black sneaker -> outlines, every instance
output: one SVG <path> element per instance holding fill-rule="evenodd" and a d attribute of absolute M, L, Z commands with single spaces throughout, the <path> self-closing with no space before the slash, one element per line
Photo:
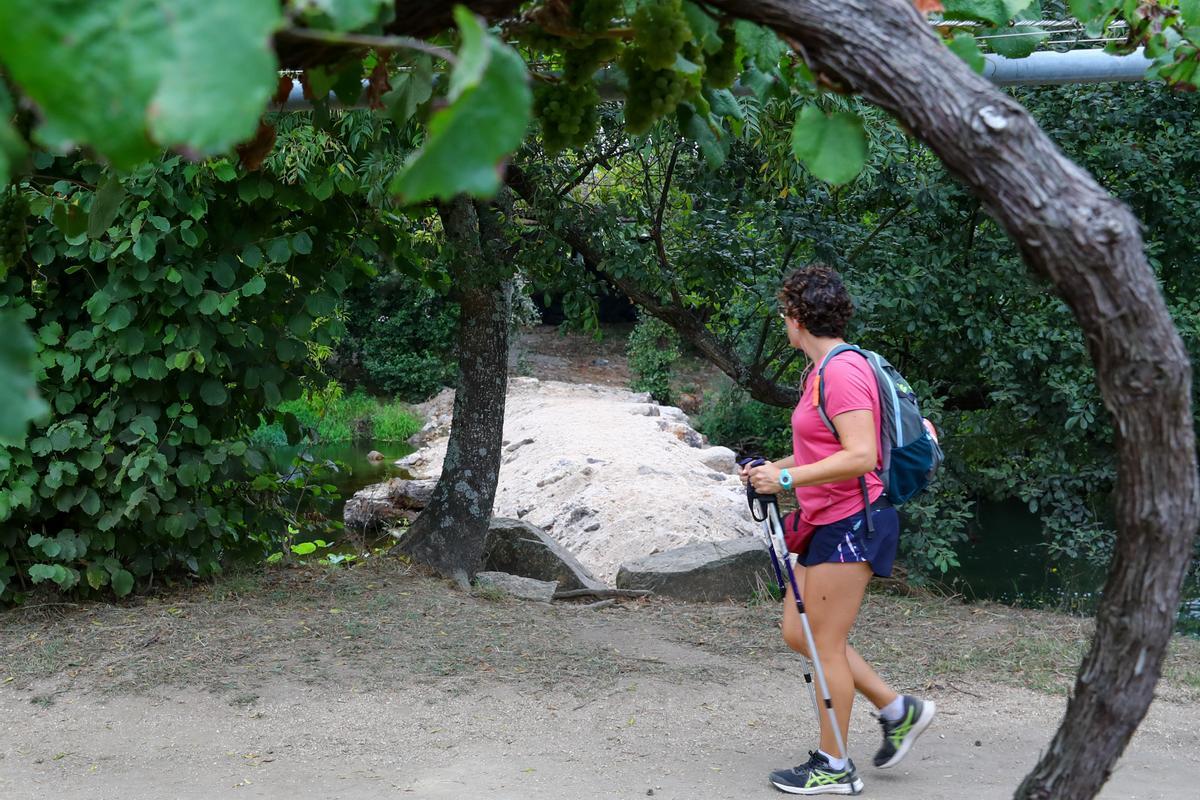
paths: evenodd
<path fill-rule="evenodd" d="M 877 768 L 885 769 L 895 766 L 905 757 L 915 741 L 931 722 L 936 712 L 936 705 L 931 701 L 924 701 L 908 695 L 903 695 L 904 709 L 900 720 L 892 723 L 881 716 L 878 718 L 883 731 L 883 744 L 872 761 Z"/>
<path fill-rule="evenodd" d="M 834 770 L 821 752 L 811 751 L 808 763 L 788 769 L 771 772 L 769 780 L 773 786 L 783 792 L 801 795 L 836 794 L 857 795 L 861 793 L 864 786 L 863 782 L 857 775 L 852 761 L 848 759 L 846 768 L 842 770 Z"/>

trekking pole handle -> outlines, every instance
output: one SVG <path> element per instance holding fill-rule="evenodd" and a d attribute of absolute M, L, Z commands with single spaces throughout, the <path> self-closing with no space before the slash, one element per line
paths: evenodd
<path fill-rule="evenodd" d="M 760 522 L 766 519 L 768 505 L 777 503 L 777 497 L 772 494 L 761 494 L 756 491 L 751 483 L 747 482 L 746 487 L 748 504 L 753 518 Z M 757 467 L 769 463 L 764 457 L 757 455 L 745 456 L 736 462 L 741 467 Z M 756 510 L 756 503 L 759 504 L 762 516 Z"/>

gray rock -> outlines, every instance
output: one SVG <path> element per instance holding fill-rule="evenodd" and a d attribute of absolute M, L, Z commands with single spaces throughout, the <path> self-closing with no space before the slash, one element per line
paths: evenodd
<path fill-rule="evenodd" d="M 476 585 L 493 587 L 500 590 L 513 597 L 547 603 L 551 602 L 558 585 L 556 581 L 543 581 L 496 571 L 484 571 L 476 574 Z"/>
<path fill-rule="evenodd" d="M 700 543 L 658 553 L 621 566 L 616 579 L 617 588 L 649 589 L 658 594 L 682 599 L 702 601 L 743 600 L 749 597 L 761 580 L 769 585 L 774 578 L 766 543 L 758 537 L 746 537 L 727 541 Z"/>
<path fill-rule="evenodd" d="M 727 474 L 737 474 L 739 470 L 735 460 L 737 455 L 733 450 L 720 446 L 714 446 L 704 450 L 700 457 L 702 463 L 712 469 Z"/>
<path fill-rule="evenodd" d="M 487 570 L 499 571 L 546 581 L 556 581 L 562 590 L 600 588 L 605 585 L 598 580 L 568 551 L 540 528 L 518 519 L 494 518 L 490 523 L 484 556 L 484 565 Z"/>
<path fill-rule="evenodd" d="M 375 450 L 371 450 L 367 455 L 367 460 L 371 462 L 380 462 L 386 459 L 383 454 Z"/>
<path fill-rule="evenodd" d="M 345 503 L 343 515 L 344 524 L 350 529 L 366 531 L 388 527 L 401 519 L 411 517 L 413 511 L 418 511 L 427 505 L 437 481 L 433 479 L 408 479 L 396 478 L 383 483 L 369 486 L 359 491 Z"/>

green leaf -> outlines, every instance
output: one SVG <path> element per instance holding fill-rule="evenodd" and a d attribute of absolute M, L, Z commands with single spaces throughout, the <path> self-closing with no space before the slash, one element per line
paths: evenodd
<path fill-rule="evenodd" d="M 1180 0 L 1179 5 L 1179 13 L 1185 24 L 1189 26 L 1196 26 L 1200 27 L 1200 0 Z"/>
<path fill-rule="evenodd" d="M 226 402 L 228 395 L 225 386 L 219 381 L 210 379 L 204 382 L 200 390 L 200 394 L 203 401 L 210 406 L 219 406 Z"/>
<path fill-rule="evenodd" d="M 532 98 L 525 64 L 516 52 L 485 31 L 472 13 L 458 5 L 454 12 L 462 37 L 459 60 L 450 77 L 449 106 L 437 112 L 429 121 L 427 139 L 391 182 L 390 191 L 406 203 L 418 203 L 434 198 L 448 199 L 462 192 L 483 197 L 493 195 L 500 186 L 500 165 L 523 141 L 531 116 Z"/>
<path fill-rule="evenodd" d="M 146 233 L 135 238 L 132 250 L 133 255 L 141 261 L 146 262 L 150 261 L 154 257 L 158 243 L 158 239 L 157 235 Z"/>
<path fill-rule="evenodd" d="M 24 441 L 28 422 L 48 412 L 49 407 L 38 395 L 34 378 L 35 343 L 30 333 L 14 314 L 5 311 L 0 313 L 0 410 L 0 445 L 20 446 Z"/>
<path fill-rule="evenodd" d="M 707 53 L 715 53 L 722 47 L 722 41 L 718 32 L 718 21 L 692 2 L 683 2 L 683 11 L 694 38 Z"/>
<path fill-rule="evenodd" d="M 311 254 L 313 244 L 310 236 L 305 232 L 301 232 L 292 237 L 291 244 L 292 250 L 297 253 L 303 255 Z"/>
<path fill-rule="evenodd" d="M 109 309 L 104 319 L 104 327 L 110 331 L 117 332 L 127 327 L 134 320 L 134 306 L 130 303 L 123 303 Z"/>
<path fill-rule="evenodd" d="M 38 132 L 42 141 L 55 150 L 91 145 L 121 168 L 133 167 L 165 147 L 184 147 L 197 152 L 220 152 L 251 136 L 278 80 L 270 39 L 282 19 L 279 0 L 131 0 L 83 3 L 66 0 L 7 0 L 0 4 L 0 52 L 11 76 L 37 105 L 44 118 Z"/>
<path fill-rule="evenodd" d="M 827 116 L 817 105 L 809 104 L 803 108 L 795 123 L 792 136 L 792 148 L 795 155 L 817 177 L 835 185 L 848 182 L 856 177 L 865 165 L 868 152 L 867 138 L 862 121 L 857 115 L 850 112 L 837 112 Z"/>
<path fill-rule="evenodd" d="M 86 234 L 88 225 L 88 215 L 77 202 L 55 202 L 52 214 L 52 223 L 68 238 L 73 238 Z"/>
<path fill-rule="evenodd" d="M 223 288 L 228 290 L 233 286 L 236 281 L 236 262 L 227 257 L 221 257 L 213 264 L 211 272 L 213 279 Z"/>
<path fill-rule="evenodd" d="M 986 30 L 986 35 L 993 38 L 985 39 L 992 50 L 997 54 L 1006 58 L 1018 59 L 1027 57 L 1037 50 L 1038 46 L 1048 38 L 1048 34 L 1040 29 L 1027 27 L 1018 29 L 1004 27 Z"/>
<path fill-rule="evenodd" d="M 286 238 L 281 237 L 271 241 L 268 245 L 267 250 L 267 256 L 270 261 L 274 263 L 285 263 L 291 256 L 291 248 Z"/>
<path fill-rule="evenodd" d="M 205 291 L 198 304 L 198 310 L 205 315 L 212 315 L 217 311 L 220 301 L 220 297 L 216 292 L 210 291 Z"/>
<path fill-rule="evenodd" d="M 771 29 L 743 20 L 738 20 L 735 25 L 737 39 L 749 58 L 761 72 L 767 73 L 778 67 L 780 59 L 787 52 L 788 48 Z"/>
<path fill-rule="evenodd" d="M 1089 22 L 1107 13 L 1115 4 L 1110 0 L 1069 0 L 1069 8 L 1071 15 L 1083 22 Z"/>
<path fill-rule="evenodd" d="M 266 284 L 264 277 L 260 275 L 257 275 L 248 281 L 241 289 L 242 296 L 254 296 L 260 294 L 265 290 Z"/>
<path fill-rule="evenodd" d="M 87 228 L 87 235 L 93 239 L 100 238 L 115 219 L 125 195 L 125 188 L 119 179 L 111 175 L 107 175 L 95 194 L 88 219 Z"/>
<path fill-rule="evenodd" d="M 392 90 L 384 94 L 381 99 L 385 106 L 387 115 L 394 121 L 400 124 L 407 122 L 416 112 L 418 108 L 430 99 L 433 91 L 433 66 L 431 57 L 420 55 L 413 59 L 411 70 L 392 78 Z"/>
<path fill-rule="evenodd" d="M 980 50 L 977 42 L 971 34 L 959 30 L 948 44 L 949 49 L 961 58 L 974 72 L 982 74 L 986 65 L 986 60 Z"/>
<path fill-rule="evenodd" d="M 145 336 L 141 328 L 129 327 L 121 331 L 117 338 L 117 346 L 120 352 L 128 356 L 135 356 L 143 351 L 145 344 Z"/>
<path fill-rule="evenodd" d="M 115 593 L 119 597 L 123 597 L 129 594 L 132 590 L 134 583 L 133 575 L 125 569 L 120 569 L 112 574 L 111 583 Z"/>
<path fill-rule="evenodd" d="M 100 566 L 90 565 L 86 571 L 86 578 L 88 583 L 93 589 L 97 590 L 108 584 L 109 580 L 108 572 Z"/>
<path fill-rule="evenodd" d="M 256 245 L 251 244 L 246 246 L 241 253 L 242 262 L 247 266 L 253 268 L 260 266 L 263 262 L 263 254 L 261 249 Z"/>
<path fill-rule="evenodd" d="M 681 132 L 697 143 L 710 169 L 717 169 L 723 164 L 727 154 L 725 142 L 718 135 L 709 121 L 694 110 L 690 104 L 681 104 L 677 112 Z"/>
<path fill-rule="evenodd" d="M 1003 25 L 1031 4 L 1034 0 L 943 0 L 944 18 L 955 20 L 971 20 L 989 22 L 995 25 Z"/>

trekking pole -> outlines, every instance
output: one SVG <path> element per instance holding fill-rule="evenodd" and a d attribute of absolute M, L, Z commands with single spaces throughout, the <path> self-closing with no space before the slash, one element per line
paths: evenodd
<path fill-rule="evenodd" d="M 787 586 L 780 563 L 780 558 L 774 543 L 774 537 L 771 530 L 772 523 L 769 514 L 764 514 L 760 517 L 755 511 L 754 500 L 750 501 L 751 514 L 754 519 L 761 522 L 764 537 L 767 543 L 776 582 L 781 600 L 786 596 Z M 801 661 L 803 676 L 814 710 L 815 716 L 819 725 L 820 710 L 813 681 L 813 677 L 809 662 L 803 653 L 799 653 Z M 789 558 L 785 549 L 783 558 Z M 748 494 L 754 492 L 750 486 Z"/>
<path fill-rule="evenodd" d="M 776 496 L 758 494 L 751 483 L 747 483 L 747 496 L 754 519 L 763 522 L 764 533 L 768 538 L 768 543 L 781 593 L 785 592 L 782 573 L 779 564 L 781 553 L 788 584 L 791 589 L 824 703 L 834 734 L 835 740 L 844 759 L 849 757 L 832 701 L 831 695 L 818 654 L 803 600 L 799 591 L 791 561 L 788 552 Z M 752 467 L 767 464 L 766 460 L 760 457 L 740 459 L 739 465 Z M 820 713 L 815 694 L 812 689 L 811 676 L 806 673 L 805 677 L 809 685 L 819 722 Z M 756 503 L 762 513 L 761 517 L 753 511 Z"/>

